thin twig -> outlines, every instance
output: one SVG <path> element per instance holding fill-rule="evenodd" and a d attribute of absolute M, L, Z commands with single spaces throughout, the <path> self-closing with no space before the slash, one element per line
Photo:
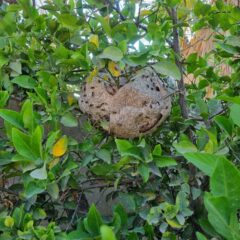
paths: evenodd
<path fill-rule="evenodd" d="M 69 223 L 66 228 L 66 231 L 68 231 L 71 226 L 72 225 L 74 220 L 76 216 L 80 206 L 80 202 L 82 198 L 83 193 L 81 191 L 78 196 L 77 203 L 76 207 Z"/>
<path fill-rule="evenodd" d="M 18 196 L 18 193 L 12 190 L 7 189 L 3 187 L 0 187 L 0 192 L 6 192 L 6 193 Z"/>
<path fill-rule="evenodd" d="M 142 4 L 142 0 L 140 0 L 139 4 L 138 15 L 136 21 L 136 25 L 138 26 L 140 22 L 140 17 Z"/>

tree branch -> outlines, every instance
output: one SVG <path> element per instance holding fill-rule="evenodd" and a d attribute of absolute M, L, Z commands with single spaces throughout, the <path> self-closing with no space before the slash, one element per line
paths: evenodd
<path fill-rule="evenodd" d="M 179 96 L 179 103 L 181 111 L 181 114 L 184 119 L 188 119 L 189 117 L 188 108 L 186 100 L 186 90 L 184 82 L 184 72 L 183 65 L 181 59 L 181 53 L 179 41 L 178 25 L 178 21 L 177 12 L 176 8 L 166 8 L 167 11 L 172 20 L 173 24 L 173 40 L 172 47 L 174 51 L 175 55 L 175 62 L 180 72 L 180 80 L 176 83 L 178 84 Z M 191 141 L 194 142 L 194 137 L 192 132 L 188 127 L 188 135 Z"/>
<path fill-rule="evenodd" d="M 172 8 L 169 13 L 171 14 L 170 17 L 172 18 L 173 26 L 173 46 L 172 46 L 175 53 L 175 60 L 176 64 L 178 67 L 181 75 L 181 79 L 178 81 L 179 97 L 179 102 L 181 109 L 181 113 L 183 118 L 186 119 L 188 118 L 188 111 L 187 104 L 185 99 L 186 91 L 184 83 L 183 72 L 183 67 L 180 58 L 180 54 L 179 35 L 177 25 L 178 23 L 177 12 L 176 8 Z"/>

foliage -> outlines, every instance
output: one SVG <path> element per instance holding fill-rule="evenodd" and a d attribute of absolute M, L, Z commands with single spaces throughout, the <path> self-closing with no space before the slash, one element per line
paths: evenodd
<path fill-rule="evenodd" d="M 188 239 L 215 239 L 238 240 L 240 235 L 238 214 L 240 199 L 239 145 L 240 109 L 239 84 L 240 24 L 240 8 L 230 4 L 225 4 L 223 0 L 217 0 L 215 4 L 208 4 L 204 1 L 159 0 L 150 4 L 143 1 L 97 1 L 93 0 L 63 1 L 59 0 L 47 1 L 41 6 L 34 6 L 27 0 L 20 0 L 13 4 L 0 3 L 0 116 L 4 123 L 0 122 L 0 168 L 1 172 L 0 191 L 0 239 L 101 239 L 105 240 L 126 239 L 159 239 L 163 240 Z M 149 136 L 131 140 L 116 139 L 87 121 L 78 110 L 77 95 L 83 81 L 91 81 L 98 72 L 107 69 L 117 80 L 122 72 L 127 75 L 149 64 L 164 79 L 171 93 L 173 105 L 170 117 L 157 132 Z M 176 47 L 176 41 L 186 38 L 186 34 L 190 28 L 191 34 L 208 27 L 214 32 L 214 49 L 204 56 L 193 53 L 186 59 L 182 59 Z M 106 197 L 106 201 L 113 200 L 111 216 L 100 212 L 94 204 L 89 205 L 86 197 L 93 189 L 100 189 L 100 195 Z M 186 86 L 186 97 L 179 87 L 183 79 L 182 73 L 193 75 L 198 81 Z M 184 96 L 189 116 L 182 115 L 183 105 L 179 103 L 179 97 Z M 232 68 L 229 76 L 223 75 L 221 71 L 223 64 Z M 210 99 L 205 97 L 210 86 L 215 94 Z M 178 19 L 174 19 L 174 11 Z"/>

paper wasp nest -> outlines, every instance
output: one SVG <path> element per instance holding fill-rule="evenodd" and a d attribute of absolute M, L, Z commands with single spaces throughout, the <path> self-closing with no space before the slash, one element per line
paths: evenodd
<path fill-rule="evenodd" d="M 126 78 L 122 77 L 119 78 L 119 88 L 108 73 L 100 73 L 89 82 L 84 84 L 81 90 L 79 101 L 80 110 L 89 115 L 91 120 L 104 126 L 104 129 L 114 136 L 122 138 L 132 138 L 151 133 L 156 130 L 159 126 L 167 117 L 170 113 L 171 109 L 171 99 L 168 92 L 163 83 L 154 71 L 154 70 L 148 67 L 134 74 L 128 82 Z"/>

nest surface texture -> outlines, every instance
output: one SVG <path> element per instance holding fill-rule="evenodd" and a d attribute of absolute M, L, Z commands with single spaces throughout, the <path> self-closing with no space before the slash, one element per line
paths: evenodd
<path fill-rule="evenodd" d="M 124 77 L 120 77 L 120 86 L 119 88 L 108 73 L 100 73 L 93 78 L 91 82 L 86 82 L 83 86 L 81 90 L 79 101 L 80 110 L 89 115 L 91 120 L 102 125 L 104 129 L 114 136 L 122 138 L 133 138 L 154 132 L 167 117 L 170 113 L 171 109 L 171 99 L 168 92 L 160 78 L 157 75 L 152 68 L 148 67 L 135 73 L 129 82 Z"/>

